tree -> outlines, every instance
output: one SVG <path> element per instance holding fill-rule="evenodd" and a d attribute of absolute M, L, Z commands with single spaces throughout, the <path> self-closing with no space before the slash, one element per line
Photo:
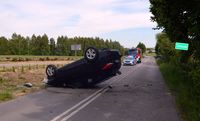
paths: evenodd
<path fill-rule="evenodd" d="M 11 36 L 13 37 L 9 40 L 9 50 L 10 50 L 12 55 L 23 55 L 27 54 L 28 43 L 24 37 L 15 33 Z"/>
<path fill-rule="evenodd" d="M 30 42 L 31 54 L 36 55 L 48 55 L 50 54 L 50 50 L 48 36 L 45 34 L 42 36 L 39 35 L 39 36 L 32 35 L 31 41 Z"/>
<path fill-rule="evenodd" d="M 57 40 L 56 53 L 58 55 L 66 55 L 66 51 L 67 49 L 65 45 L 65 40 L 64 36 L 60 36 L 62 37 L 58 37 Z"/>
<path fill-rule="evenodd" d="M 166 33 L 160 33 L 156 35 L 157 42 L 156 44 L 156 48 L 155 46 L 156 53 L 157 55 L 161 55 L 166 57 L 168 60 L 171 56 L 175 56 L 176 52 L 175 48 L 174 47 L 174 43 L 172 43 Z"/>
<path fill-rule="evenodd" d="M 187 51 L 182 51 L 182 62 L 188 62 L 189 58 L 194 54 L 194 56 L 198 58 L 200 61 L 200 51 L 199 47 L 200 43 L 200 15 L 200 8 L 199 10 L 200 5 L 200 1 L 196 0 L 150 0 L 151 5 L 150 10 L 153 15 L 150 20 L 157 22 L 158 26 L 157 25 L 157 29 L 163 29 L 167 34 L 171 42 L 185 42 L 190 44 L 189 50 Z"/>
<path fill-rule="evenodd" d="M 38 47 L 37 43 L 38 45 L 38 41 L 36 35 L 33 34 L 30 41 L 30 54 L 32 55 L 36 55 L 40 54 L 37 52 Z"/>
<path fill-rule="evenodd" d="M 10 53 L 9 48 L 8 50 L 9 45 L 7 44 L 9 44 L 7 38 L 3 37 L 0 37 L 0 55 L 9 55 Z"/>
<path fill-rule="evenodd" d="M 59 36 L 57 39 L 57 44 L 53 38 L 48 39 L 48 36 L 45 34 L 41 36 L 42 35 L 37 35 L 37 36 L 33 34 L 32 37 L 24 37 L 15 33 L 14 32 L 11 39 L 7 39 L 4 37 L 0 37 L 0 54 L 23 55 L 66 55 L 64 56 L 74 55 L 74 51 L 71 50 L 71 45 L 74 44 L 81 44 L 81 46 L 82 50 L 78 51 L 77 50 L 77 55 L 80 56 L 82 56 L 84 54 L 84 50 L 88 47 L 90 46 L 94 46 L 100 49 L 101 48 L 105 48 L 116 49 L 120 50 L 120 51 L 123 55 L 125 51 L 123 46 L 118 42 L 116 41 L 108 40 L 104 41 L 104 40 L 98 37 L 93 38 L 85 37 L 79 37 L 69 38 L 66 36 Z"/>
<path fill-rule="evenodd" d="M 41 38 L 41 40 L 39 40 L 39 46 L 40 48 L 39 49 L 41 53 L 40 55 L 49 55 L 50 53 L 49 42 L 48 37 L 45 33 Z"/>
<path fill-rule="evenodd" d="M 146 48 L 145 44 L 144 44 L 140 42 L 139 43 L 137 46 L 138 48 L 142 49 L 142 53 L 145 53 L 146 52 Z"/>

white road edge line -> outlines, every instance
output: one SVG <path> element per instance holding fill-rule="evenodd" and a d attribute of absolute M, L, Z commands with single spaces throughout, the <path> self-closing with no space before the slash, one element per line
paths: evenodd
<path fill-rule="evenodd" d="M 97 91 L 88 97 L 84 99 L 80 102 L 72 107 L 61 114 L 57 116 L 51 120 L 49 121 L 58 121 L 56 120 L 60 119 L 67 114 L 70 113 L 70 114 L 65 117 L 60 121 L 65 121 L 75 114 L 83 108 L 85 107 L 93 101 L 104 93 L 109 89 L 108 86 L 106 86 L 101 89 Z M 126 77 L 131 73 L 129 71 L 129 73 L 125 75 L 121 78 L 119 78 L 115 80 L 112 80 L 114 81 L 108 84 L 110 85 L 119 80 L 121 80 Z M 139 65 L 138 65 L 137 68 L 141 66 Z M 72 111 L 74 112 L 71 112 Z"/>
<path fill-rule="evenodd" d="M 80 102 L 72 107 L 61 114 L 52 119 L 51 121 L 56 121 L 63 116 L 67 114 L 71 111 L 73 110 L 87 101 L 91 98 L 96 95 L 100 92 L 106 88 L 106 87 L 103 88 L 97 91 L 88 97 L 84 99 Z"/>
<path fill-rule="evenodd" d="M 80 107 L 75 110 L 61 120 L 62 121 L 66 121 L 70 118 L 77 113 L 82 109 L 84 108 L 96 99 L 108 90 L 110 88 L 106 88 L 106 89 L 102 91 L 102 92 L 98 94 L 87 102 Z"/>

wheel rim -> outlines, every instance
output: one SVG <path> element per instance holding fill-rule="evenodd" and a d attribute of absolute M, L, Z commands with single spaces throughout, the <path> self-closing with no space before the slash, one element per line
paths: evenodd
<path fill-rule="evenodd" d="M 93 49 L 88 49 L 86 53 L 87 58 L 91 60 L 95 58 L 96 54 L 95 50 Z"/>
<path fill-rule="evenodd" d="M 47 75 L 49 76 L 53 76 L 55 71 L 53 67 L 48 67 L 47 70 Z"/>

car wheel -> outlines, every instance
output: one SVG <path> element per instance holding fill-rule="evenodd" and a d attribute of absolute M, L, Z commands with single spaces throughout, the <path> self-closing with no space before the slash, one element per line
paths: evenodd
<path fill-rule="evenodd" d="M 87 61 L 92 62 L 93 62 L 98 59 L 99 53 L 98 49 L 97 49 L 93 47 L 88 47 L 85 52 L 85 55 L 84 56 Z"/>
<path fill-rule="evenodd" d="M 48 65 L 46 69 L 46 73 L 48 77 L 54 77 L 56 73 L 57 67 L 54 65 Z"/>
<path fill-rule="evenodd" d="M 139 58 L 138 63 L 141 63 L 141 58 Z"/>
<path fill-rule="evenodd" d="M 135 66 L 137 64 L 137 60 L 135 60 L 134 63 Z"/>

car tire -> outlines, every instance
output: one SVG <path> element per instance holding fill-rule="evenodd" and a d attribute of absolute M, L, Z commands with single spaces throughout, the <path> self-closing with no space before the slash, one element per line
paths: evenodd
<path fill-rule="evenodd" d="M 99 55 L 99 53 L 98 49 L 97 49 L 93 47 L 88 47 L 85 52 L 84 57 L 88 62 L 93 62 L 97 60 Z"/>
<path fill-rule="evenodd" d="M 138 63 L 141 63 L 141 58 L 139 58 Z"/>
<path fill-rule="evenodd" d="M 48 65 L 46 68 L 46 74 L 48 78 L 51 77 L 49 78 L 54 77 L 55 77 L 57 68 L 55 65 Z"/>

